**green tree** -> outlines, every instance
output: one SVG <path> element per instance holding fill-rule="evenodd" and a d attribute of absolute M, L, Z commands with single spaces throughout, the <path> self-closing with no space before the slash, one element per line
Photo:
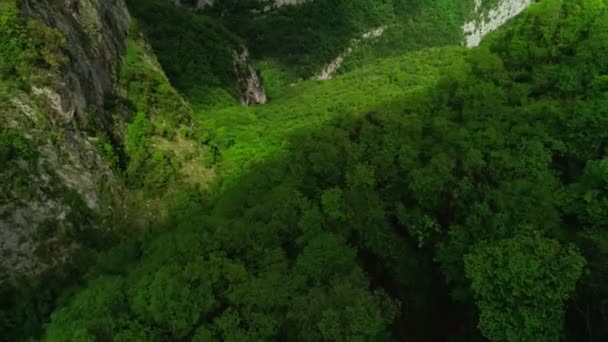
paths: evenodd
<path fill-rule="evenodd" d="M 167 265 L 160 268 L 155 272 L 144 276 L 130 286 L 130 301 L 133 311 L 151 325 L 157 324 L 165 328 L 177 337 L 183 337 L 190 333 L 195 327 L 200 318 L 213 308 L 215 299 L 212 292 L 210 280 L 203 271 L 206 265 L 203 263 L 191 264 L 184 268 L 174 265 Z"/>
<path fill-rule="evenodd" d="M 555 240 L 538 237 L 522 236 L 481 245 L 465 257 L 465 270 L 478 305 L 480 317 L 479 326 L 484 335 L 494 341 L 558 341 L 562 332 L 564 303 L 572 293 L 585 265 L 585 260 L 572 246 L 564 246 Z"/>
<path fill-rule="evenodd" d="M 117 331 L 129 324 L 128 304 L 124 294 L 124 280 L 119 277 L 101 277 L 88 284 L 87 288 L 76 295 L 68 305 L 56 311 L 52 316 L 53 324 L 46 329 L 43 340 L 51 342 L 70 341 L 94 341 L 111 339 Z"/>

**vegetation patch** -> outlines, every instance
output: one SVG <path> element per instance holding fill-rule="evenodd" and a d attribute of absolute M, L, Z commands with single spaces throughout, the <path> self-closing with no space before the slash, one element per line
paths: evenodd
<path fill-rule="evenodd" d="M 190 11 L 174 7 L 173 1 L 157 0 L 127 0 L 131 14 L 135 17 L 172 85 L 194 106 L 208 107 L 235 104 L 240 94 L 237 93 L 236 80 L 233 68 L 233 52 L 240 49 L 240 40 L 218 21 L 208 17 L 197 15 Z"/>
<path fill-rule="evenodd" d="M 65 45 L 65 38 L 56 30 L 50 28 L 34 20 L 23 19 L 19 11 L 17 0 L 3 0 L 0 4 L 0 79 L 1 82 L 28 89 L 33 84 L 47 81 L 53 71 L 57 71 L 66 61 L 62 51 Z"/>

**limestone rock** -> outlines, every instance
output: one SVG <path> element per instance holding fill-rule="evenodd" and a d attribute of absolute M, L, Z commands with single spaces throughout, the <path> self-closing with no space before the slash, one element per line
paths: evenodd
<path fill-rule="evenodd" d="M 106 93 L 113 89 L 113 79 L 118 63 L 126 48 L 126 41 L 130 21 L 130 17 L 124 0 L 20 0 L 23 15 L 39 20 L 49 26 L 57 29 L 66 37 L 69 62 L 62 72 L 63 86 L 58 89 L 62 107 L 65 112 L 74 112 L 76 118 L 86 119 L 82 117 L 87 107 L 93 107 L 102 108 Z"/>
<path fill-rule="evenodd" d="M 483 0 L 476 0 L 475 13 L 481 16 L 481 18 L 467 22 L 463 27 L 463 30 L 465 34 L 465 45 L 468 47 L 473 47 L 478 46 L 485 35 L 498 29 L 509 20 L 521 12 L 537 0 L 501 0 L 497 7 L 491 10 L 487 13 L 479 13 L 481 6 Z"/>
<path fill-rule="evenodd" d="M 104 110 L 104 102 L 115 89 L 115 75 L 125 51 L 130 19 L 124 0 L 19 0 L 19 7 L 23 16 L 55 29 L 65 38 L 66 46 L 63 52 L 67 61 L 56 74 L 50 75 L 53 82 L 32 85 L 29 91 L 16 90 L 5 96 L 0 107 L 0 119 L 5 129 L 9 129 L 26 138 L 38 155 L 34 164 L 18 158 L 8 161 L 3 170 L 27 183 L 26 190 L 13 189 L 12 180 L 2 185 L 7 190 L 0 199 L 0 266 L 0 282 L 17 274 L 35 274 L 63 261 L 77 245 L 73 236 L 76 232 L 99 228 L 79 214 L 101 212 L 103 203 L 102 196 L 116 197 L 122 189 L 114 174 L 104 162 L 95 143 L 95 138 L 85 129 L 92 120 L 108 130 L 115 126 L 115 121 L 124 119 Z"/>
<path fill-rule="evenodd" d="M 234 57 L 234 70 L 237 81 L 238 89 L 242 95 L 241 96 L 241 102 L 243 105 L 264 104 L 267 102 L 267 98 L 263 84 L 263 83 L 257 71 L 250 62 L 248 48 L 241 47 L 241 52 L 234 51 L 233 55 Z"/>

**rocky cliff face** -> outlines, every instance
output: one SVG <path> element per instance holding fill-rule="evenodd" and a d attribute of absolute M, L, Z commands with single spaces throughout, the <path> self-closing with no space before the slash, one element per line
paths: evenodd
<path fill-rule="evenodd" d="M 58 88 L 63 112 L 71 114 L 82 115 L 88 107 L 102 108 L 105 96 L 114 86 L 113 79 L 118 63 L 125 49 L 130 19 L 124 0 L 60 0 L 54 1 L 20 0 L 21 10 L 25 16 L 38 20 L 50 27 L 56 28 L 66 37 L 67 49 L 66 53 L 69 61 L 63 71 L 62 77 L 64 84 Z"/>
<path fill-rule="evenodd" d="M 254 69 L 249 59 L 249 53 L 246 47 L 242 47 L 242 51 L 240 53 L 236 51 L 234 53 L 234 71 L 237 79 L 238 89 L 241 94 L 241 104 L 246 105 L 265 104 L 267 101 L 266 93 L 261 79 L 257 70 Z"/>
<path fill-rule="evenodd" d="M 0 281 L 14 274 L 34 274 L 63 260 L 77 244 L 74 236 L 87 229 L 95 229 L 93 223 L 86 219 L 90 214 L 103 210 L 103 194 L 110 196 L 120 191 L 120 186 L 100 154 L 99 141 L 93 130 L 110 132 L 123 119 L 104 110 L 104 102 L 113 91 L 115 74 L 125 48 L 130 18 L 123 0 L 18 0 L 22 16 L 52 29 L 65 39 L 61 59 L 65 61 L 58 71 L 48 71 L 51 81 L 32 84 L 29 90 L 10 90 L 0 108 L 0 117 L 3 131 L 25 138 L 24 143 L 31 146 L 33 156 L 27 162 L 25 156 L 19 154 L 8 160 L 1 171 L 4 195 L 0 199 Z"/>
<path fill-rule="evenodd" d="M 509 20 L 514 17 L 537 0 L 500 0 L 497 6 L 491 9 L 486 13 L 481 13 L 482 1 L 484 0 L 475 0 L 475 15 L 480 16 L 478 18 L 466 23 L 463 27 L 465 35 L 465 43 L 467 47 L 473 47 L 478 46 L 485 35 L 498 29 Z"/>

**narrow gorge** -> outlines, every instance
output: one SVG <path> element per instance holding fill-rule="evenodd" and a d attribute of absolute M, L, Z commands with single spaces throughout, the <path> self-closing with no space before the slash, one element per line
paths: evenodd
<path fill-rule="evenodd" d="M 604 314 L 608 291 L 604 281 L 608 274 L 608 149 L 608 2 L 602 0 L 93 0 L 0 0 L 0 341 L 598 341 L 608 339 L 608 321 Z"/>

